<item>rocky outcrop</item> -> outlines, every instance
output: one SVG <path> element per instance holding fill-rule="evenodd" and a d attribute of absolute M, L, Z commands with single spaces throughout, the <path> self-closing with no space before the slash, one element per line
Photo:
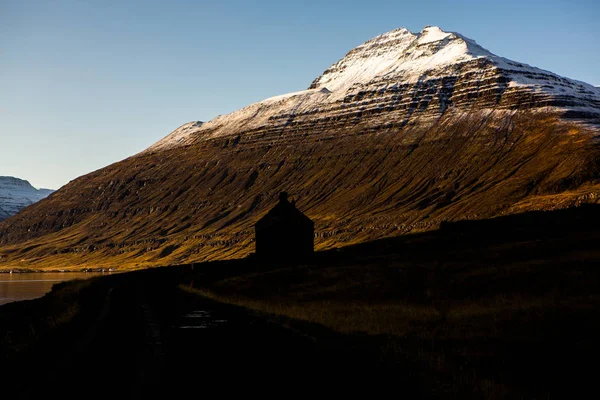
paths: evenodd
<path fill-rule="evenodd" d="M 427 27 L 420 35 L 400 29 L 367 41 L 327 70 L 305 91 L 274 97 L 204 123 L 194 122 L 183 126 L 142 153 L 72 181 L 48 199 L 33 206 L 0 225 L 0 265 L 16 267 L 27 265 L 137 267 L 243 256 L 253 251 L 253 224 L 276 203 L 279 192 L 286 191 L 296 198 L 299 209 L 315 221 L 316 247 L 321 249 L 433 228 L 445 220 L 474 219 L 534 209 L 551 209 L 597 201 L 600 188 L 598 133 L 599 91 L 591 86 L 495 56 L 466 37 Z"/>

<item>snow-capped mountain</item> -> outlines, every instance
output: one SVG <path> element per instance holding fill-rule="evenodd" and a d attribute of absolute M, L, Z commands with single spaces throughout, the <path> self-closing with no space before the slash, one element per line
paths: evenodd
<path fill-rule="evenodd" d="M 600 123 L 600 89 L 586 83 L 562 77 L 550 72 L 495 55 L 461 34 L 443 31 L 438 27 L 426 27 L 421 33 L 414 33 L 402 28 L 378 36 L 357 47 L 329 68 L 311 84 L 308 90 L 273 97 L 251 105 L 227 115 L 220 116 L 204 124 L 195 122 L 184 125 L 151 147 L 147 151 L 166 149 L 220 136 L 250 133 L 276 125 L 282 128 L 307 124 L 319 129 L 324 119 L 346 118 L 350 116 L 382 115 L 381 125 L 392 118 L 405 124 L 418 116 L 437 117 L 448 110 L 503 110 L 528 109 L 543 110 L 554 109 L 574 118 L 592 119 Z M 376 118 L 370 118 L 374 124 L 378 123 Z"/>
<path fill-rule="evenodd" d="M 50 195 L 55 190 L 47 189 L 35 189 L 28 181 L 13 177 L 5 176 L 0 176 L 0 221 L 18 213 L 22 209 Z"/>
<path fill-rule="evenodd" d="M 600 201 L 600 88 L 494 55 L 467 37 L 430 26 L 417 34 L 401 28 L 374 38 L 350 51 L 303 90 L 266 99 L 209 121 L 186 123 L 143 152 L 76 179 L 45 199 L 0 224 L 0 266 L 109 267 L 164 265 L 243 256 L 254 250 L 253 224 L 273 206 L 282 190 L 295 197 L 299 208 L 315 222 L 317 250 L 439 227 L 442 221 L 485 218 L 531 210 L 546 210 Z"/>

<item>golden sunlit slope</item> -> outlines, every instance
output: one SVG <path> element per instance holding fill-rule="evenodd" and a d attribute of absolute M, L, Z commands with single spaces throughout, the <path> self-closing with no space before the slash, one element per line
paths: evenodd
<path fill-rule="evenodd" d="M 447 112 L 438 119 L 416 119 L 402 127 L 391 121 L 389 126 L 373 129 L 367 120 L 317 126 L 311 131 L 263 132 L 236 138 L 219 137 L 164 151 L 143 153 L 74 180 L 48 198 L 28 208 L 0 225 L 0 264 L 5 268 L 129 268 L 244 256 L 253 251 L 253 225 L 276 201 L 279 192 L 285 190 L 297 199 L 299 208 L 315 221 L 317 250 L 437 227 L 442 220 L 473 219 L 533 209 L 553 209 L 596 200 L 600 189 L 598 182 L 598 148 L 593 137 L 596 131 L 579 123 L 562 121 L 555 113 L 526 112 L 482 112 Z"/>

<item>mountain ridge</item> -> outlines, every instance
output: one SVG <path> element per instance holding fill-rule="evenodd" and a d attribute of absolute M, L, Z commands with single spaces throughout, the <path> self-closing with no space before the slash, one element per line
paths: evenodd
<path fill-rule="evenodd" d="M 519 107 L 526 107 L 521 97 L 523 89 L 530 90 L 534 88 L 543 103 L 534 105 L 537 110 L 543 107 L 555 107 L 576 118 L 584 113 L 586 119 L 600 124 L 600 90 L 589 84 L 559 76 L 551 72 L 500 57 L 483 48 L 473 40 L 454 32 L 444 32 L 438 27 L 428 26 L 419 35 L 402 28 L 382 34 L 356 47 L 316 78 L 306 90 L 275 96 L 252 104 L 226 115 L 221 115 L 194 129 L 188 129 L 183 135 L 178 129 L 144 151 L 155 151 L 175 145 L 175 141 L 180 144 L 187 144 L 194 140 L 192 135 L 206 133 L 211 137 L 210 132 L 226 125 L 234 125 L 219 131 L 234 131 L 244 128 L 231 122 L 241 119 L 247 125 L 251 124 L 257 127 L 271 122 L 281 111 L 293 109 L 297 113 L 310 113 L 321 107 L 331 107 L 336 111 L 336 103 L 343 103 L 347 96 L 359 96 L 365 85 L 376 85 L 378 91 L 392 91 L 398 82 L 414 84 L 426 80 L 447 79 L 442 85 L 451 84 L 449 77 L 460 76 L 460 65 L 474 62 L 472 70 L 476 70 L 488 63 L 495 68 L 489 80 L 481 79 L 480 84 L 486 90 L 495 90 L 495 94 L 501 97 L 507 90 L 517 97 Z M 442 87 L 439 92 L 442 97 L 453 95 L 453 87 L 446 90 Z M 508 102 L 500 107 L 510 110 L 515 107 L 514 102 Z M 467 79 L 471 79 L 477 72 L 466 68 Z M 499 107 L 498 102 L 494 101 L 488 107 Z M 442 103 L 440 110 L 445 111 L 447 104 Z M 466 102 L 465 106 L 470 106 L 471 102 Z M 389 79 L 390 73 L 395 79 Z"/>

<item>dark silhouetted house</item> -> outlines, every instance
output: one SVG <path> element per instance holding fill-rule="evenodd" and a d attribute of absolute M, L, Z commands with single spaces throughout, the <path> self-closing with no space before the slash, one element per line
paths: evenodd
<path fill-rule="evenodd" d="M 256 252 L 257 257 L 290 261 L 305 258 L 313 254 L 314 250 L 314 225 L 313 221 L 296 208 L 295 203 L 288 200 L 287 193 L 282 192 L 279 197 L 279 202 L 261 219 L 255 224 Z"/>

